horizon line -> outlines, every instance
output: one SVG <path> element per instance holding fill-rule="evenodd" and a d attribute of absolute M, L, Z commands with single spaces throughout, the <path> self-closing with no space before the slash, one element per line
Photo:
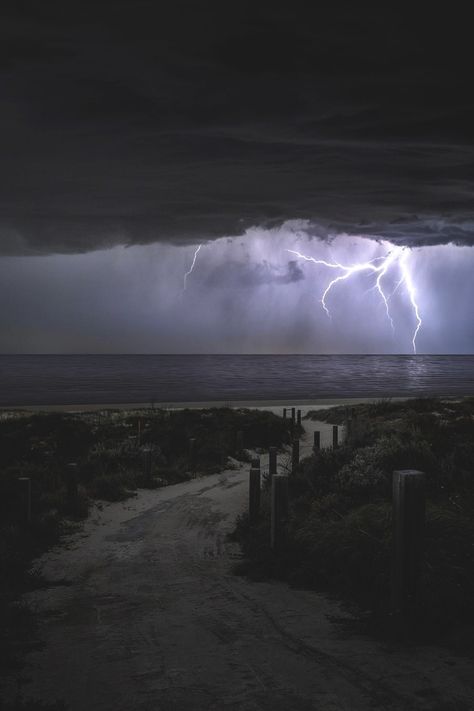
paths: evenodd
<path fill-rule="evenodd" d="M 264 357 L 281 357 L 296 356 L 301 357 L 310 356 L 331 357 L 335 356 L 340 357 L 348 356 L 367 357 L 411 357 L 430 356 L 443 357 L 447 356 L 451 357 L 456 356 L 474 356 L 474 353 L 382 353 L 314 353 L 310 352 L 306 353 L 250 353 L 223 353 L 217 352 L 177 353 L 173 352 L 167 353 L 109 352 L 110 353 L 79 352 L 75 353 L 71 352 L 58 352 L 28 353 L 0 353 L 0 357 L 36 356 L 40 357 L 49 356 L 59 357 L 74 356 L 92 356 L 96 357 L 101 356 L 107 357 L 116 356 L 138 356 L 142 357 L 171 356 L 189 357 L 204 356 L 224 356 L 235 357 L 239 356 Z"/>

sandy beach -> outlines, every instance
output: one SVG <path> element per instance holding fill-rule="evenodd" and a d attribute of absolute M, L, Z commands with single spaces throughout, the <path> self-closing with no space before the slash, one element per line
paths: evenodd
<path fill-rule="evenodd" d="M 280 413 L 282 407 L 296 407 L 307 412 L 312 409 L 327 408 L 342 405 L 350 406 L 365 403 L 375 402 L 378 398 L 365 397 L 361 398 L 341 397 L 343 398 L 327 398 L 303 400 L 299 399 L 293 400 L 274 400 L 206 401 L 166 402 L 157 402 L 152 405 L 148 402 L 84 404 L 34 405 L 0 406 L 0 412 L 15 411 L 38 412 L 90 412 L 104 410 L 127 410 L 131 411 L 157 409 L 196 409 L 225 407 L 230 408 L 244 408 L 266 410 Z M 405 397 L 393 397 L 391 401 L 402 401 L 408 399 Z"/>
<path fill-rule="evenodd" d="M 240 558 L 238 546 L 227 539 L 237 515 L 246 509 L 248 490 L 248 466 L 235 462 L 233 468 L 211 476 L 152 491 L 139 491 L 137 497 L 121 503 L 96 503 L 82 530 L 73 534 L 34 564 L 51 586 L 24 597 L 39 616 L 42 648 L 29 654 L 20 689 L 25 696 L 51 702 L 62 698 L 72 711 L 98 711 L 158 708 L 162 711 L 274 710 L 364 711 L 372 709 L 427 711 L 449 708 L 468 710 L 474 703 L 471 662 L 438 647 L 403 648 L 346 632 L 340 622 L 352 617 L 341 605 L 321 594 L 291 588 L 278 582 L 253 583 L 232 574 L 232 567 Z M 302 440 L 302 457 L 309 453 L 314 428 L 322 430 L 322 445 L 330 444 L 331 425 L 305 421 L 306 432 Z M 277 460 L 281 472 L 288 464 L 284 453 Z M 263 470 L 268 468 L 268 458 L 262 457 Z M 61 580 L 69 585 L 54 585 Z"/>
<path fill-rule="evenodd" d="M 322 592 L 297 589 L 275 580 L 256 582 L 234 574 L 234 566 L 243 560 L 239 545 L 227 537 L 234 530 L 237 517 L 248 509 L 249 464 L 230 457 L 224 471 L 156 489 L 138 489 L 133 497 L 118 502 L 94 501 L 87 520 L 33 563 L 33 570 L 41 576 L 42 586 L 21 598 L 36 615 L 39 643 L 24 656 L 25 666 L 18 675 L 11 675 L 3 690 L 10 703 L 18 696 L 51 704 L 60 699 L 70 711 L 147 710 L 174 711 L 287 711 L 365 711 L 371 709 L 394 711 L 467 711 L 474 706 L 472 660 L 441 645 L 421 643 L 408 645 L 355 632 L 356 612 Z M 154 406 L 172 409 L 217 407 L 252 408 L 282 415 L 282 407 L 300 409 L 303 417 L 311 410 L 371 402 L 371 398 L 330 400 L 164 403 Z M 319 430 L 322 448 L 332 448 L 333 424 L 304 418 L 299 452 L 302 459 L 311 455 L 314 431 Z M 149 404 L 129 403 L 120 405 L 68 406 L 24 409 L 82 413 L 109 410 L 125 414 L 150 411 Z M 277 456 L 278 473 L 291 472 L 291 451 L 288 445 Z M 269 469 L 268 450 L 258 450 L 264 475 Z M 339 424 L 339 442 L 344 439 L 344 427 Z"/>

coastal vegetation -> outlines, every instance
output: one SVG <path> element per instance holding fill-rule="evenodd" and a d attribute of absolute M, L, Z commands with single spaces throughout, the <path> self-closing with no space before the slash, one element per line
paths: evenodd
<path fill-rule="evenodd" d="M 5 413 L 0 423 L 0 519 L 1 537 L 0 560 L 3 581 L 25 555 L 33 555 L 53 541 L 65 526 L 86 516 L 92 499 L 115 501 L 130 497 L 138 487 L 154 488 L 184 481 L 192 477 L 215 473 L 232 464 L 232 458 L 248 459 L 247 449 L 266 448 L 271 445 L 280 447 L 290 441 L 289 424 L 269 412 L 243 409 L 215 408 L 203 409 L 120 411 L 109 410 L 89 413 Z M 20 477 L 29 478 L 31 488 L 31 520 L 25 526 L 21 488 L 18 481 Z M 71 478 L 76 486 L 75 494 L 71 496 Z M 149 471 L 145 462 L 147 450 L 150 458 Z"/>
<path fill-rule="evenodd" d="M 290 506 L 286 542 L 277 554 L 270 547 L 270 492 L 268 486 L 263 490 L 260 521 L 250 527 L 247 515 L 239 517 L 235 535 L 242 545 L 245 558 L 237 571 L 257 579 L 276 577 L 296 585 L 328 592 L 350 603 L 356 603 L 364 623 L 378 628 L 390 628 L 390 586 L 392 551 L 392 473 L 399 469 L 416 469 L 426 473 L 426 519 L 421 577 L 421 601 L 409 626 L 410 634 L 426 639 L 448 639 L 454 644 L 463 644 L 471 638 L 474 621 L 474 413 L 474 397 L 457 402 L 434 399 L 417 399 L 400 402 L 386 400 L 353 408 L 351 433 L 342 446 L 317 451 L 302 461 L 289 479 Z M 346 406 L 309 412 L 306 418 L 341 425 L 348 415 Z"/>
<path fill-rule="evenodd" d="M 249 460 L 248 449 L 282 447 L 290 441 L 290 424 L 269 412 L 253 410 L 222 408 L 196 410 L 186 409 L 167 410 L 151 408 L 147 410 L 127 411 L 108 410 L 80 413 L 33 413 L 22 411 L 4 412 L 0 420 L 0 624 L 3 642 L 0 646 L 0 669 L 15 663 L 11 652 L 31 643 L 32 618 L 28 610 L 16 602 L 23 591 L 50 583 L 30 571 L 31 560 L 59 540 L 62 534 L 74 530 L 87 515 L 93 500 L 101 507 L 101 501 L 118 501 L 134 495 L 138 487 L 155 488 L 218 472 L 237 465 L 236 460 Z M 25 479 L 31 494 L 31 509 L 27 510 Z"/>

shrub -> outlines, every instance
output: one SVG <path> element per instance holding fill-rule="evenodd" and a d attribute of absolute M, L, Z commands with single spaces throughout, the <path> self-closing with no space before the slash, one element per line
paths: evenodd
<path fill-rule="evenodd" d="M 427 399 L 359 405 L 356 409 L 357 419 L 363 421 L 362 433 L 337 449 L 323 449 L 302 462 L 289 480 L 290 492 L 289 536 L 286 546 L 277 557 L 268 547 L 269 519 L 267 512 L 250 533 L 245 519 L 240 520 L 236 532 L 244 552 L 251 560 L 241 565 L 241 570 L 255 577 L 263 574 L 283 578 L 294 583 L 333 591 L 345 599 L 351 599 L 375 613 L 377 621 L 388 618 L 392 547 L 392 475 L 396 469 L 417 469 L 426 473 L 427 505 L 424 560 L 422 569 L 421 600 L 411 631 L 430 639 L 437 633 L 448 634 L 474 622 L 474 437 L 474 397 L 458 403 Z M 335 423 L 340 421 L 345 409 L 341 407 L 309 414 L 316 419 Z"/>
<path fill-rule="evenodd" d="M 95 498 L 103 499 L 109 501 L 118 501 L 126 499 L 130 494 L 119 477 L 114 474 L 101 474 L 91 482 L 91 489 L 92 493 Z"/>

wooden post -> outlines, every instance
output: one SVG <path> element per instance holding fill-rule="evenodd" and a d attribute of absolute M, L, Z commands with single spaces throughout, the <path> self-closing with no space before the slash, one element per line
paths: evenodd
<path fill-rule="evenodd" d="M 393 472 L 393 561 L 392 584 L 392 606 L 394 611 L 403 615 L 413 610 L 418 598 L 418 585 L 422 556 L 425 513 L 425 474 L 415 470 L 399 470 Z"/>
<path fill-rule="evenodd" d="M 152 451 L 150 447 L 144 448 L 144 479 L 146 483 L 151 482 L 152 476 L 151 474 L 152 470 Z"/>
<path fill-rule="evenodd" d="M 251 525 L 256 523 L 259 517 L 260 501 L 260 486 L 261 480 L 260 469 L 254 468 L 250 468 L 249 481 L 249 521 Z"/>
<path fill-rule="evenodd" d="M 68 509 L 73 513 L 77 511 L 78 497 L 78 487 L 77 464 L 76 462 L 71 462 L 67 464 L 67 501 Z"/>
<path fill-rule="evenodd" d="M 338 427 L 337 425 L 333 425 L 332 432 L 332 436 L 333 448 L 337 448 L 338 444 Z"/>
<path fill-rule="evenodd" d="M 251 460 L 251 466 L 253 469 L 257 469 L 260 471 L 261 466 L 260 465 L 260 459 L 261 458 L 257 457 Z"/>
<path fill-rule="evenodd" d="M 196 473 L 196 438 L 189 438 L 189 464 L 192 474 Z"/>
<path fill-rule="evenodd" d="M 31 521 L 31 479 L 28 477 L 19 477 L 18 482 L 20 493 L 20 518 L 22 523 L 28 525 Z"/>
<path fill-rule="evenodd" d="M 299 439 L 295 438 L 293 441 L 292 450 L 292 473 L 295 473 L 296 469 L 298 466 L 299 462 L 300 450 L 300 446 Z"/>
<path fill-rule="evenodd" d="M 294 406 L 292 409 L 291 407 L 291 412 L 290 431 L 293 436 L 294 430 L 295 432 L 296 420 L 296 412 Z"/>
<path fill-rule="evenodd" d="M 320 431 L 316 430 L 313 434 L 313 451 L 315 452 L 320 450 L 320 444 L 321 446 L 320 437 Z"/>
<path fill-rule="evenodd" d="M 301 411 L 299 408 L 297 411 L 297 424 L 300 428 L 301 426 Z"/>
<path fill-rule="evenodd" d="M 140 447 L 141 441 L 141 421 L 142 420 L 138 419 L 137 426 L 137 446 Z"/>
<path fill-rule="evenodd" d="M 276 550 L 280 550 L 286 539 L 288 518 L 288 477 L 285 475 L 276 475 L 272 478 L 271 501 L 271 547 Z"/>
<path fill-rule="evenodd" d="M 286 421 L 287 415 L 287 408 L 283 408 L 283 419 L 285 419 Z"/>
<path fill-rule="evenodd" d="M 277 473 L 277 447 L 269 447 L 269 473 L 270 481 Z"/>

